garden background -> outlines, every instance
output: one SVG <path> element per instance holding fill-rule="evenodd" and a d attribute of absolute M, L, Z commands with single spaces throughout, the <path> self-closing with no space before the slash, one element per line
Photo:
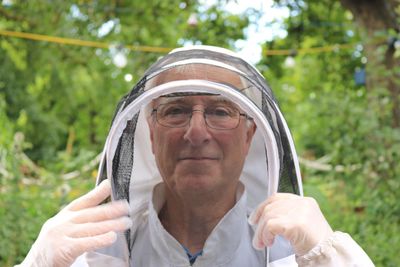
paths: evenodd
<path fill-rule="evenodd" d="M 333 228 L 350 233 L 371 257 L 377 266 L 400 267 L 398 251 L 400 247 L 400 111 L 400 36 L 399 3 L 395 0 L 275 0 L 269 9 L 245 8 L 239 12 L 231 12 L 226 7 L 246 0 L 205 1 L 177 0 L 162 1 L 94 0 L 60 1 L 32 0 L 28 1 L 2 0 L 0 6 L 0 266 L 9 266 L 21 262 L 38 234 L 42 224 L 64 205 L 93 187 L 97 171 L 98 156 L 102 149 L 116 103 L 124 95 L 155 60 L 173 48 L 189 44 L 209 44 L 239 50 L 252 38 L 251 28 L 276 33 L 257 46 L 261 54 L 255 63 L 269 82 L 279 101 L 293 135 L 300 158 L 305 194 L 316 197 Z M 287 15 L 266 22 L 261 19 L 282 11 Z M 261 1 L 265 6 L 269 1 Z"/>

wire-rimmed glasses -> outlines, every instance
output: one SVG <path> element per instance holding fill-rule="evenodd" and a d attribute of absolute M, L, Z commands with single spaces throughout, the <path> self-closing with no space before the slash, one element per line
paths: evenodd
<path fill-rule="evenodd" d="M 213 129 L 222 130 L 229 130 L 237 128 L 240 122 L 240 116 L 251 120 L 253 119 L 246 114 L 242 113 L 235 107 L 221 104 L 208 106 L 201 110 L 199 109 L 193 109 L 192 105 L 177 103 L 169 103 L 165 104 L 161 104 L 152 110 L 152 114 L 155 114 L 156 121 L 163 126 L 173 128 L 180 128 L 188 125 L 194 112 L 202 112 L 207 126 Z"/>

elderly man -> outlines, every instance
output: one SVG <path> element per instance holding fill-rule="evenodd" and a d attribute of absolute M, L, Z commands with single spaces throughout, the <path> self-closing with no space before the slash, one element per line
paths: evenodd
<path fill-rule="evenodd" d="M 367 255 L 347 234 L 332 231 L 314 199 L 301 196 L 301 185 L 296 157 L 287 127 L 267 85 L 255 69 L 229 51 L 217 48 L 201 46 L 172 52 L 153 66 L 128 96 L 123 99 L 117 111 L 106 145 L 98 181 L 105 180 L 93 191 L 73 202 L 45 224 L 37 240 L 22 265 L 33 266 L 95 266 L 343 266 L 373 266 Z M 127 199 L 130 203 L 116 201 L 98 206 L 111 192 L 114 200 Z M 114 233 L 128 229 L 125 233 Z"/>

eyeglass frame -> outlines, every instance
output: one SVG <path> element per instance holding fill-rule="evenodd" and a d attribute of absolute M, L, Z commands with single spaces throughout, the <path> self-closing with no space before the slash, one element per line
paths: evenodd
<path fill-rule="evenodd" d="M 203 116 L 206 126 L 212 129 L 217 130 L 231 130 L 235 129 L 239 126 L 240 122 L 240 117 L 244 117 L 248 120 L 253 120 L 253 118 L 248 115 L 244 113 L 241 113 L 240 110 L 235 107 L 230 107 L 233 109 L 238 112 L 238 120 L 236 126 L 232 128 L 216 128 L 209 125 L 207 118 L 206 108 L 203 110 L 196 109 L 192 109 L 190 115 L 187 120 L 184 124 L 178 126 L 166 125 L 160 122 L 158 119 L 157 115 L 159 107 L 162 106 L 167 105 L 167 103 L 165 104 L 161 104 L 151 110 L 151 115 L 155 114 L 155 118 L 156 122 L 165 127 L 172 128 L 181 128 L 185 127 L 190 124 L 190 122 L 192 118 L 194 112 L 202 112 Z"/>

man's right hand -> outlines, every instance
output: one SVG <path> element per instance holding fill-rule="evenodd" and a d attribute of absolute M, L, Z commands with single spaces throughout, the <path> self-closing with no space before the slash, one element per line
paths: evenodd
<path fill-rule="evenodd" d="M 97 206 L 111 194 L 111 186 L 109 181 L 105 180 L 97 187 L 88 193 L 75 200 L 63 209 L 55 216 L 49 219 L 43 226 L 37 239 L 33 245 L 27 256 L 20 266 L 57 267 L 70 266 L 75 260 L 79 256 L 85 252 L 108 246 L 116 241 L 116 231 L 123 231 L 131 227 L 132 223 L 131 219 L 127 216 L 129 213 L 129 204 L 125 201 L 117 201 Z"/>

